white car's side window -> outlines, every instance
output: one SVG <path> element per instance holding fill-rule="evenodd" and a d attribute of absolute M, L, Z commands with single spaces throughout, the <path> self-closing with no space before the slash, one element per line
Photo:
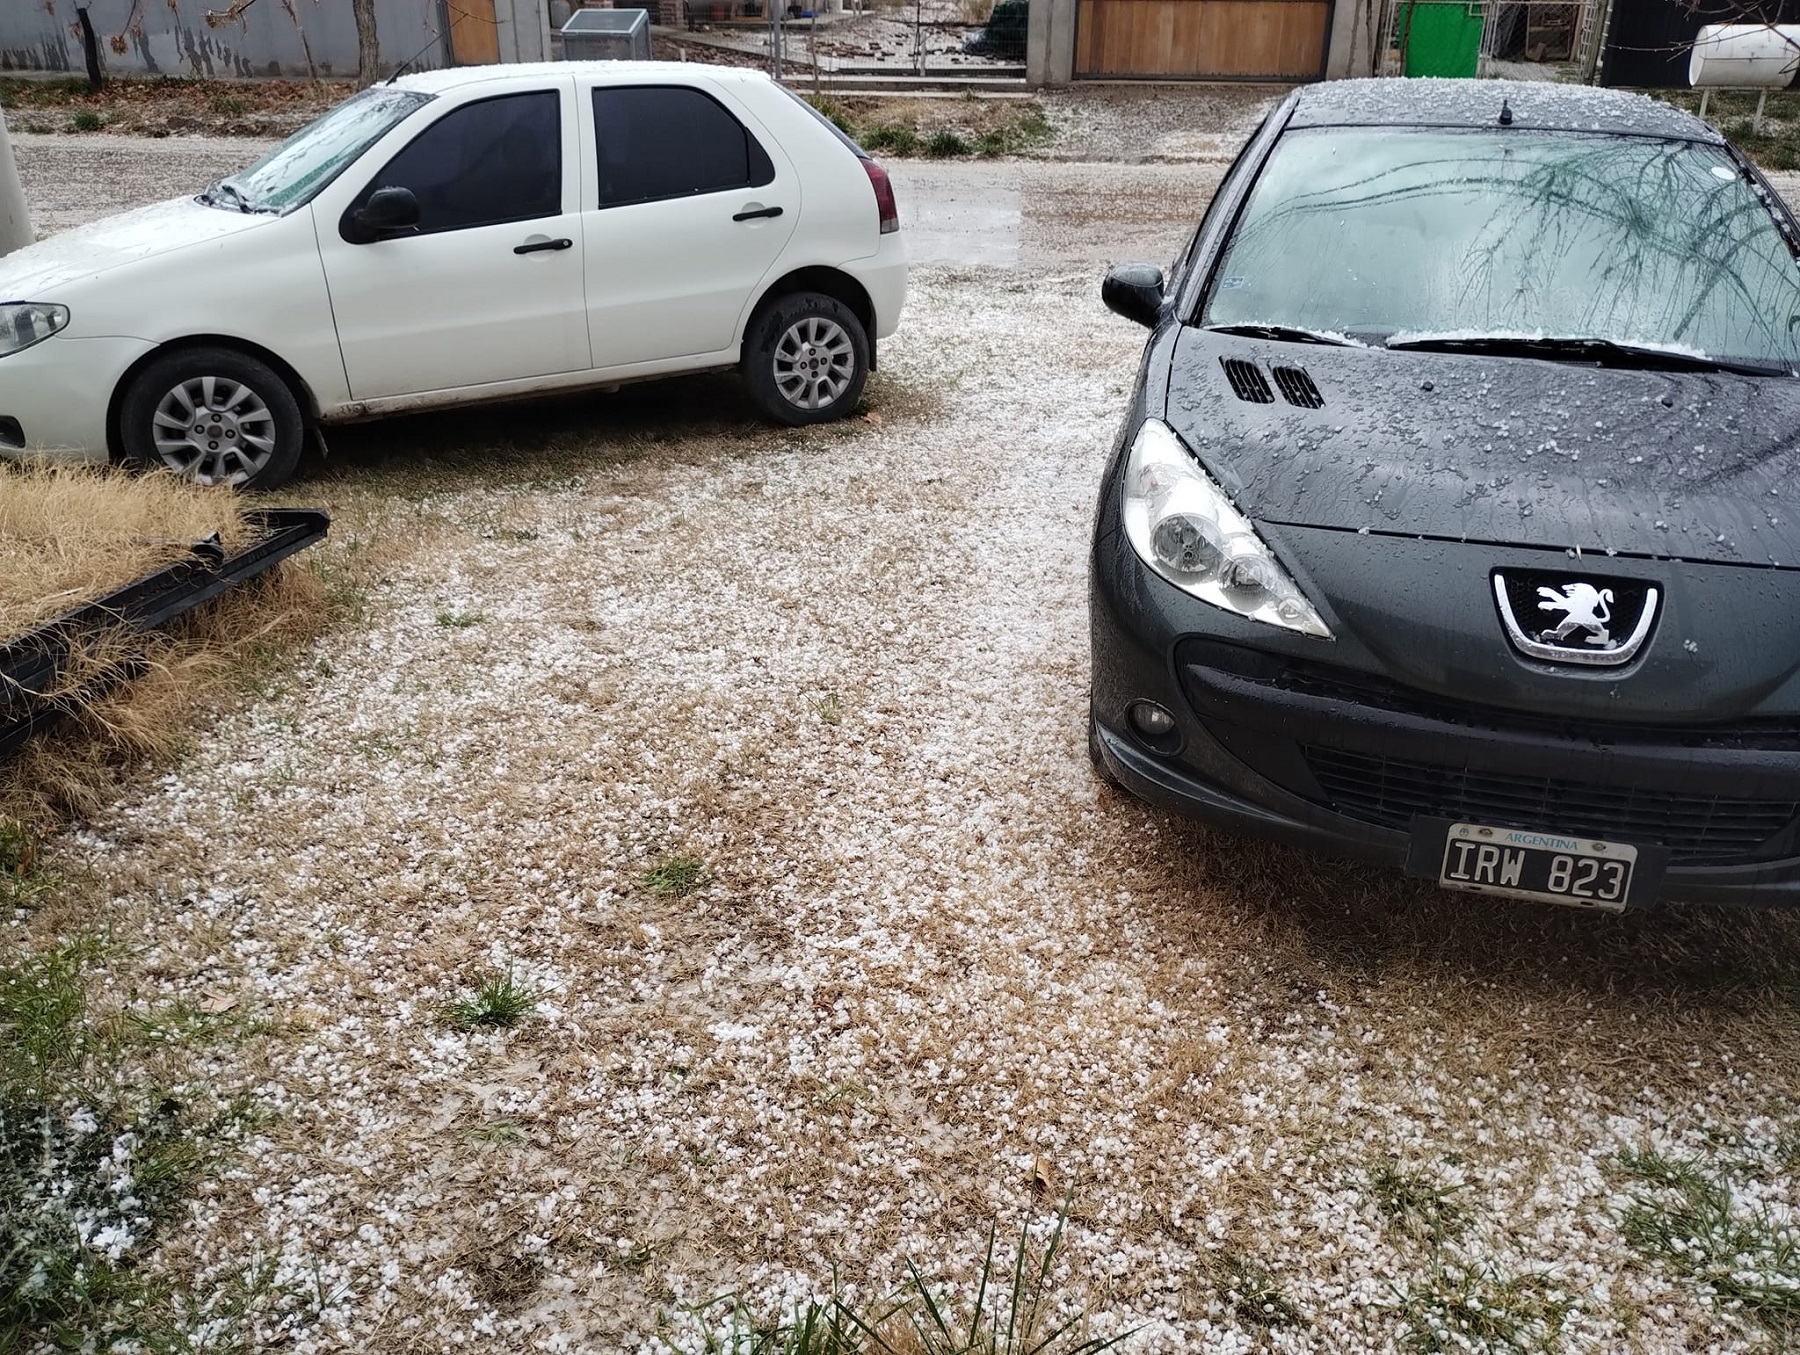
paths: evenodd
<path fill-rule="evenodd" d="M 593 103 L 598 154 L 598 207 L 605 208 L 763 186 L 773 182 L 776 173 L 767 151 L 733 114 L 702 90 L 677 86 L 594 88 Z"/>
<path fill-rule="evenodd" d="M 350 206 L 354 212 L 378 189 L 395 187 L 409 189 L 419 204 L 418 233 L 423 234 L 523 221 L 560 214 L 563 193 L 561 96 L 554 89 L 493 97 L 454 108 L 421 132 L 378 173 Z"/>

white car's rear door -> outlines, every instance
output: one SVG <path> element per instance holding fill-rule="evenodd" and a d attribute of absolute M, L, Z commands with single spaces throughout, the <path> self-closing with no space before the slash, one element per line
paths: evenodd
<path fill-rule="evenodd" d="M 786 246 L 800 218 L 799 177 L 777 142 L 722 90 L 691 83 L 617 83 L 578 79 L 584 156 L 582 232 L 585 249 L 589 331 L 594 367 L 607 369 L 724 351 L 733 344 L 740 318 Z"/>
<path fill-rule="evenodd" d="M 380 187 L 407 187 L 420 203 L 419 231 L 360 244 L 345 238 L 343 194 L 327 194 L 315 203 L 317 233 L 351 395 L 359 400 L 459 388 L 581 371 L 590 366 L 583 278 L 580 171 L 574 155 L 578 139 L 572 78 L 551 78 L 468 99 L 448 108 L 368 178 L 348 203 L 352 212 Z"/>

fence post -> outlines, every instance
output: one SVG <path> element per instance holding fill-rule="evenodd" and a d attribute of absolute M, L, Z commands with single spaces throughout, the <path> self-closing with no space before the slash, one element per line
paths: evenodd
<path fill-rule="evenodd" d="M 35 237 L 30 222 L 25 200 L 3 114 L 0 110 L 0 257 L 33 242 Z"/>

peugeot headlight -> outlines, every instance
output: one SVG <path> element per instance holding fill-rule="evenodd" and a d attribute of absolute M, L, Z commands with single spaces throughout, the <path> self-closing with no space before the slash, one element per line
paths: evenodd
<path fill-rule="evenodd" d="M 15 302 L 0 304 L 0 358 L 32 346 L 50 337 L 67 326 L 70 316 L 68 308 L 58 304 Z"/>
<path fill-rule="evenodd" d="M 1195 597 L 1246 618 L 1321 638 L 1331 638 L 1331 632 L 1263 541 L 1169 426 L 1155 419 L 1145 421 L 1132 446 L 1127 462 L 1122 511 L 1128 538 L 1141 559 L 1160 576 Z"/>

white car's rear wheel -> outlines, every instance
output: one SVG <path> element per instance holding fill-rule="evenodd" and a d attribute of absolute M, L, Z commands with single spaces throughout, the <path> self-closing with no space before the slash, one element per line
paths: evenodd
<path fill-rule="evenodd" d="M 140 466 L 164 468 L 195 483 L 270 490 L 290 478 L 300 459 L 305 433 L 299 406 L 287 385 L 269 366 L 246 354 L 227 349 L 201 348 L 176 351 L 152 362 L 133 382 L 121 407 L 121 434 L 128 460 Z"/>
<path fill-rule="evenodd" d="M 868 376 L 869 350 L 866 332 L 855 314 L 837 299 L 817 293 L 795 293 L 780 298 L 759 313 L 746 336 L 741 364 L 745 381 L 756 401 L 774 420 L 789 424 L 821 423 L 841 417 L 856 407 Z"/>

